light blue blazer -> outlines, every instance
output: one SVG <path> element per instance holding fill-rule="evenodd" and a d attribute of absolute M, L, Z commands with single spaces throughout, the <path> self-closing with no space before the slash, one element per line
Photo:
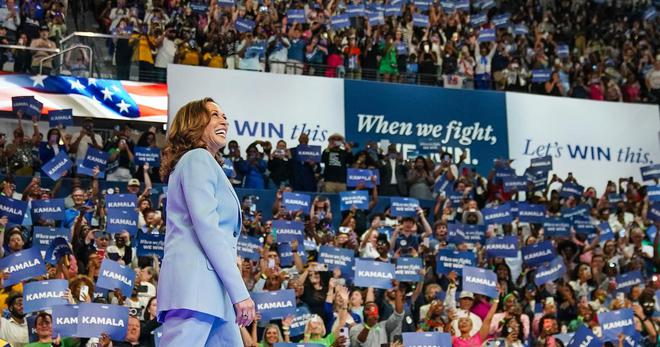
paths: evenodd
<path fill-rule="evenodd" d="M 163 321 L 164 313 L 170 310 L 181 309 L 193 310 L 215 316 L 231 322 L 235 320 L 234 304 L 249 298 L 249 294 L 237 266 L 237 241 L 240 234 L 242 220 L 239 200 L 231 184 L 220 166 L 206 149 L 195 149 L 183 154 L 169 178 L 165 246 L 163 261 L 158 284 L 158 320 Z"/>

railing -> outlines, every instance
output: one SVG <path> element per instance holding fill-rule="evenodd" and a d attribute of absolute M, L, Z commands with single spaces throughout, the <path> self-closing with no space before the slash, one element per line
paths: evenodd
<path fill-rule="evenodd" d="M 49 48 L 36 48 L 27 46 L 17 45 L 10 45 L 0 44 L 0 49 L 4 48 L 9 49 L 25 50 L 32 51 L 42 51 L 47 52 L 56 53 L 60 52 L 60 50 L 56 48 L 53 49 Z"/>
<path fill-rule="evenodd" d="M 82 32 L 76 31 L 62 38 L 59 42 L 60 48 L 63 49 L 77 45 L 84 45 L 89 47 L 95 56 L 93 68 L 94 73 L 94 77 L 110 79 L 117 79 L 116 68 L 114 62 L 115 43 L 117 39 L 129 39 L 131 35 L 115 35 L 90 32 Z M 61 63 L 63 57 L 60 60 Z"/>
<path fill-rule="evenodd" d="M 85 49 L 89 51 L 89 75 L 91 78 L 93 71 L 93 52 L 91 47 L 83 45 L 75 45 L 68 48 L 61 50 L 58 52 L 50 55 L 43 58 L 39 61 L 39 75 L 42 75 L 43 67 L 44 62 L 59 56 L 60 58 L 60 66 L 64 65 L 63 64 L 63 54 L 79 49 Z"/>

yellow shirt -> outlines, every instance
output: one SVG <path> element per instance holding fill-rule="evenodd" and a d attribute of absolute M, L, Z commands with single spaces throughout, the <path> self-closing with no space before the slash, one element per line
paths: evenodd
<path fill-rule="evenodd" d="M 219 68 L 224 68 L 224 59 L 220 54 L 216 53 L 205 53 L 203 59 L 204 61 L 208 61 L 207 65 L 205 66 Z"/>
<path fill-rule="evenodd" d="M 200 55 L 198 51 L 186 48 L 184 48 L 184 50 L 180 64 L 187 65 L 196 65 L 196 66 L 200 65 Z"/>
<path fill-rule="evenodd" d="M 18 283 L 9 288 L 5 289 L 7 290 L 0 291 L 0 311 L 3 310 L 7 309 L 6 301 L 10 293 L 14 292 L 21 293 L 23 292 L 23 285 L 22 283 Z"/>
<path fill-rule="evenodd" d="M 134 33 L 131 39 L 131 43 L 134 44 L 137 40 L 137 48 L 134 51 L 133 61 L 142 61 L 147 62 L 153 64 L 154 60 L 151 48 L 155 46 L 155 41 L 154 37 L 135 34 Z"/>

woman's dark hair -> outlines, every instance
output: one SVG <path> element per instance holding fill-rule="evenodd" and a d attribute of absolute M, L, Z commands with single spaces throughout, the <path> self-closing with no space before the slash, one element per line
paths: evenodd
<path fill-rule="evenodd" d="M 428 162 L 425 157 L 420 155 L 415 158 L 415 163 L 421 159 L 424 165 L 424 170 L 428 172 L 430 169 L 428 163 Z"/>
<path fill-rule="evenodd" d="M 153 319 L 157 318 L 155 317 L 151 317 L 151 315 L 149 312 L 149 308 L 154 300 L 156 299 L 156 296 L 154 296 L 149 299 L 147 304 L 144 310 L 143 314 L 143 318 L 145 322 L 150 321 Z"/>
<path fill-rule="evenodd" d="M 152 132 L 146 131 L 147 132 L 143 132 L 139 139 L 138 138 L 137 145 L 139 147 L 149 147 L 150 145 L 148 141 L 149 136 L 153 136 L 155 142 L 155 138 L 156 134 Z"/>
<path fill-rule="evenodd" d="M 53 129 L 49 129 L 49 130 L 47 133 L 46 141 L 49 141 L 50 137 L 52 134 L 56 134 L 58 137 L 58 141 L 62 138 L 60 130 L 56 128 L 51 128 Z"/>
<path fill-rule="evenodd" d="M 512 321 L 516 321 L 518 324 L 518 333 L 517 338 L 521 341 L 525 341 L 523 324 L 519 316 L 512 316 L 511 318 L 505 319 L 504 320 L 502 326 L 503 326 L 502 331 L 500 336 L 503 337 L 507 337 L 508 335 L 508 324 Z"/>

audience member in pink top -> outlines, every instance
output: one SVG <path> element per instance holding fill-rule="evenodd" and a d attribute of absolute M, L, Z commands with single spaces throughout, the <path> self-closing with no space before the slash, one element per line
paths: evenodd
<path fill-rule="evenodd" d="M 487 297 L 477 294 L 475 294 L 475 302 L 470 311 L 475 314 L 483 321 L 487 315 L 491 305 L 490 304 Z"/>
<path fill-rule="evenodd" d="M 452 347 L 481 347 L 483 343 L 487 338 L 493 316 L 497 310 L 499 299 L 498 297 L 492 301 L 491 306 L 484 320 L 481 328 L 478 333 L 470 336 L 470 332 L 472 328 L 472 321 L 467 317 L 459 318 L 458 325 L 460 336 L 452 336 Z"/>

